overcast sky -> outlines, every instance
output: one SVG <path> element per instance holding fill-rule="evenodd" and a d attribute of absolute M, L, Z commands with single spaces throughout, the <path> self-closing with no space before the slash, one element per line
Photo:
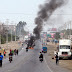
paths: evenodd
<path fill-rule="evenodd" d="M 34 20 L 37 15 L 37 13 L 39 9 L 39 5 L 44 3 L 45 0 L 0 0 L 0 20 L 1 22 L 5 22 L 7 18 L 8 19 L 9 19 L 10 22 L 8 23 L 11 24 L 11 21 L 14 21 L 14 23 L 18 23 L 19 21 L 23 21 L 27 22 L 27 24 L 26 28 L 30 30 L 28 31 L 32 31 L 35 26 L 34 24 Z M 55 11 L 46 24 L 49 24 L 47 25 L 46 25 L 44 29 L 50 28 L 48 27 L 50 26 L 56 27 L 58 25 L 63 24 L 68 21 L 72 20 L 72 0 L 68 0 L 69 2 L 65 5 Z"/>

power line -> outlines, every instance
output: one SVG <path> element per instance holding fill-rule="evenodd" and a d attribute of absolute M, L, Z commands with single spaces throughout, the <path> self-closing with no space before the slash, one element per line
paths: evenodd
<path fill-rule="evenodd" d="M 31 14 L 19 13 L 0 13 L 1 14 L 18 14 L 29 15 L 38 15 L 36 14 Z M 72 14 L 51 14 L 54 15 L 72 15 Z"/>

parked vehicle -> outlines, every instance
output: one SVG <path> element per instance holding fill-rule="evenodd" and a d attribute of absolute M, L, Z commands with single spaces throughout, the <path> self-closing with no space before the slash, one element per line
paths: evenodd
<path fill-rule="evenodd" d="M 43 53 L 47 53 L 47 47 L 43 47 L 42 50 L 43 48 Z"/>
<path fill-rule="evenodd" d="M 59 40 L 59 42 L 58 53 L 59 59 L 62 58 L 69 58 L 67 59 L 71 58 L 71 40 L 67 39 L 63 39 Z"/>

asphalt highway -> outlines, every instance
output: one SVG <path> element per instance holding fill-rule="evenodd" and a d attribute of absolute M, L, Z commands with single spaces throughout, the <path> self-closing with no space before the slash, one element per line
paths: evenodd
<path fill-rule="evenodd" d="M 4 60 L 3 61 L 3 65 L 1 69 L 0 67 L 0 72 L 52 72 L 48 65 L 47 64 L 45 59 L 42 63 L 39 61 L 39 53 L 41 50 L 42 46 L 40 45 L 42 45 L 40 41 L 39 40 L 36 44 L 35 49 L 34 50 L 30 50 L 27 52 L 26 53 L 25 48 L 26 46 L 23 47 L 21 51 L 20 51 L 18 56 L 14 56 L 13 59 L 12 63 L 9 63 L 8 59 Z"/>
<path fill-rule="evenodd" d="M 31 50 L 29 49 L 27 53 L 25 49 L 26 47 L 26 45 L 24 45 L 24 46 L 20 48 L 19 55 L 17 56 L 13 56 L 13 60 L 11 64 L 8 60 L 8 58 L 7 58 L 3 60 L 3 65 L 1 69 L 0 67 L 0 72 L 71 72 L 65 69 L 60 67 L 61 66 L 56 66 L 55 62 L 53 62 L 49 59 L 51 59 L 49 55 L 48 57 L 48 54 L 44 54 L 44 61 L 41 63 L 39 60 L 39 52 L 40 52 L 42 48 L 42 44 L 39 40 L 35 42 L 35 46 L 33 50 Z"/>

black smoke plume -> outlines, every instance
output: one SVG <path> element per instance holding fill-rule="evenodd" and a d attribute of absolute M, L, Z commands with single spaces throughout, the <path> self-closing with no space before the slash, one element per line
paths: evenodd
<path fill-rule="evenodd" d="M 33 36 L 31 36 L 30 41 L 29 39 L 27 47 L 32 47 L 35 40 L 35 37 Z"/>
<path fill-rule="evenodd" d="M 64 0 L 47 0 L 45 4 L 41 6 L 40 10 L 37 15 L 38 15 L 35 19 L 35 24 L 37 25 L 34 29 L 33 33 L 36 35 L 34 37 L 33 35 L 28 43 L 28 46 L 32 46 L 33 42 L 33 40 L 38 39 L 40 39 L 40 34 L 42 30 L 43 24 L 43 23 L 47 21 L 55 10 L 64 4 Z"/>
<path fill-rule="evenodd" d="M 38 15 L 35 19 L 35 24 L 38 25 L 34 28 L 34 32 L 33 32 L 36 36 L 37 40 L 38 39 L 40 38 L 40 34 L 42 30 L 43 24 L 43 23 L 47 21 L 55 10 L 64 4 L 64 0 L 47 0 L 45 4 L 41 6 L 41 8 L 37 15 Z"/>

